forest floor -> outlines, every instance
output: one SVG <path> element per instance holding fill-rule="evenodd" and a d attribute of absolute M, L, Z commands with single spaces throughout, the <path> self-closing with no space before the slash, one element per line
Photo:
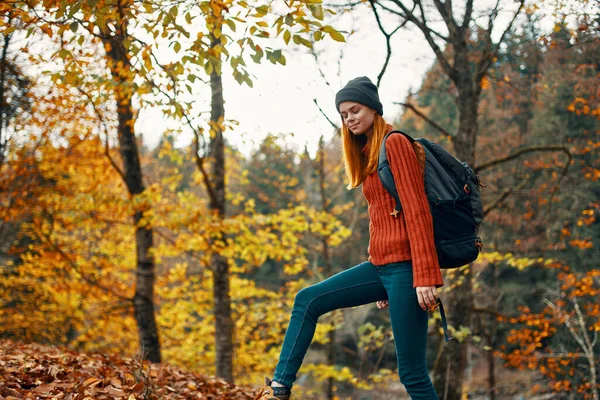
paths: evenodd
<path fill-rule="evenodd" d="M 0 341 L 0 400 L 29 399 L 59 399 L 63 400 L 120 399 L 130 400 L 141 399 L 177 399 L 246 400 L 254 398 L 240 388 L 229 384 L 219 379 L 185 371 L 168 365 L 144 364 L 135 359 L 120 358 L 116 356 L 91 353 L 87 354 L 74 352 L 66 349 L 36 344 L 25 344 L 8 341 Z"/>
<path fill-rule="evenodd" d="M 134 400 L 154 400 L 158 399 L 173 400 L 205 399 L 210 400 L 251 400 L 257 388 L 238 387 L 216 378 L 186 371 L 166 364 L 148 364 L 136 359 L 98 353 L 80 353 L 65 348 L 0 340 L 0 400 L 35 399 L 74 400 L 111 399 Z M 536 380 L 534 375 L 521 372 L 508 372 L 497 379 L 503 383 L 499 389 L 498 399 L 523 400 L 546 400 L 554 398 L 552 394 L 533 394 L 528 391 Z M 402 386 L 393 391 L 387 392 L 366 393 L 356 392 L 347 396 L 340 394 L 340 398 L 362 400 L 405 399 L 409 398 Z M 484 368 L 477 368 L 473 378 L 473 387 L 485 388 Z M 483 393 L 474 393 L 469 398 L 475 400 L 486 400 L 490 397 Z"/>

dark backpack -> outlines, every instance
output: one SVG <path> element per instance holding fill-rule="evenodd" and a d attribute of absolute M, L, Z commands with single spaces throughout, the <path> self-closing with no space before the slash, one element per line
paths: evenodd
<path fill-rule="evenodd" d="M 402 206 L 386 154 L 385 143 L 389 135 L 396 133 L 402 134 L 410 140 L 414 149 L 415 142 L 420 144 L 425 153 L 425 190 L 433 219 L 435 245 L 439 261 L 440 268 L 456 268 L 467 264 L 476 260 L 483 245 L 481 239 L 477 234 L 478 230 L 483 218 L 483 211 L 480 187 L 484 187 L 479 178 L 466 163 L 457 159 L 437 144 L 424 138 L 414 139 L 406 133 L 396 130 L 390 132 L 384 137 L 380 149 L 378 165 L 378 174 L 384 186 L 396 201 L 396 210 L 400 211 Z"/>

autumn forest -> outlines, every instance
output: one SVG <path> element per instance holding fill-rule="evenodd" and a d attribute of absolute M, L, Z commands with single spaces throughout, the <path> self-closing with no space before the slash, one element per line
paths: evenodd
<path fill-rule="evenodd" d="M 481 177 L 484 219 L 479 232 L 484 246 L 476 262 L 443 271 L 444 285 L 440 290 L 453 340 L 445 343 L 439 310 L 430 315 L 427 342 L 427 365 L 439 399 L 600 399 L 600 109 L 600 10 L 594 1 L 462 0 L 373 0 L 324 2 L 320 0 L 0 0 L 0 384 L 0 399 L 30 398 L 75 399 L 251 399 L 265 377 L 273 374 L 297 291 L 366 260 L 369 237 L 368 207 L 360 188 L 349 190 L 342 157 L 341 118 L 320 108 L 333 98 L 314 98 L 315 117 L 328 122 L 329 134 L 320 135 L 314 152 L 291 145 L 294 125 L 286 132 L 265 132 L 259 144 L 249 151 L 238 140 L 238 122 L 228 117 L 228 100 L 236 96 L 234 86 L 224 86 L 224 80 L 249 89 L 257 83 L 254 72 L 268 64 L 284 71 L 303 53 L 314 60 L 318 83 L 338 90 L 342 77 L 324 67 L 326 57 L 343 60 L 355 38 L 365 35 L 383 45 L 384 54 L 365 71 L 379 87 L 393 85 L 393 60 L 403 56 L 394 38 L 407 32 L 420 38 L 432 61 L 418 83 L 402 97 L 390 99 L 402 112 L 384 115 L 388 122 L 414 136 L 433 140 L 470 166 Z M 409 399 L 398 377 L 389 313 L 370 305 L 333 311 L 321 317 L 291 397 L 302 399 Z M 138 115 L 149 110 L 162 117 L 158 145 L 144 143 Z M 342 16 L 358 22 L 356 31 L 342 24 Z M 371 21 L 376 30 L 360 30 L 363 20 Z"/>

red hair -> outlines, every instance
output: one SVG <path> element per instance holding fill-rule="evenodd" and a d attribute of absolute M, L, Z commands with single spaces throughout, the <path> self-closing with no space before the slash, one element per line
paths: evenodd
<path fill-rule="evenodd" d="M 356 135 L 350 132 L 346 124 L 342 122 L 342 152 L 346 174 L 348 181 L 347 189 L 352 189 L 357 187 L 362 184 L 366 176 L 376 171 L 378 162 L 378 155 L 380 146 L 385 135 L 390 127 L 380 114 L 375 114 L 373 125 L 373 134 L 369 143 L 370 148 L 366 155 L 362 154 L 362 149 L 368 141 L 366 135 Z"/>

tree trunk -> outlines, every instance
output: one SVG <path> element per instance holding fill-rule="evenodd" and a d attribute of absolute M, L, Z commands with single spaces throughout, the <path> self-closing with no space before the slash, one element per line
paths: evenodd
<path fill-rule="evenodd" d="M 491 317 L 486 315 L 485 319 L 488 323 L 489 327 L 487 330 L 487 341 L 490 348 L 487 353 L 488 359 L 488 389 L 489 387 L 490 400 L 496 400 L 496 390 L 495 361 L 494 352 L 496 344 L 495 339 L 498 324 L 496 317 Z M 498 269 L 496 263 L 492 263 L 491 267 L 492 269 L 494 295 L 497 295 L 498 291 Z"/>
<path fill-rule="evenodd" d="M 323 136 L 321 136 L 319 142 L 319 186 L 322 210 L 329 213 L 329 209 L 328 198 L 325 192 L 326 179 L 325 168 L 325 149 Z M 332 271 L 329 248 L 328 246 L 327 237 L 322 237 L 322 252 L 325 276 L 328 277 L 332 275 Z M 335 331 L 331 330 L 328 334 L 329 342 L 327 346 L 327 365 L 331 366 L 335 365 Z M 334 378 L 328 378 L 326 382 L 325 394 L 327 399 L 330 400 L 334 399 Z"/>
<path fill-rule="evenodd" d="M 0 62 L 0 168 L 3 164 L 5 155 L 7 139 L 7 133 L 4 125 L 8 126 L 7 105 L 5 101 L 5 89 L 6 85 L 8 65 L 7 60 L 8 48 L 12 34 L 9 34 L 4 36 L 2 52 Z M 11 18 L 10 15 L 8 23 L 10 24 Z"/>
<path fill-rule="evenodd" d="M 454 144 L 455 157 L 474 166 L 475 158 L 475 147 L 478 128 L 477 121 L 477 109 L 479 98 L 479 90 L 470 78 L 469 70 L 459 72 L 459 79 L 456 83 L 458 92 L 459 127 Z M 455 339 L 448 342 L 442 358 L 433 372 L 436 391 L 441 395 L 443 400 L 460 400 L 462 396 L 462 390 L 468 358 L 468 347 L 467 342 L 459 342 Z M 448 323 L 458 330 L 462 327 L 472 329 L 472 317 L 474 302 L 472 290 L 472 276 L 471 265 L 464 270 L 464 280 L 462 286 L 455 290 L 449 292 L 445 301 L 448 305 Z M 457 60 L 457 67 L 462 63 Z M 463 64 L 468 67 L 466 60 Z"/>
<path fill-rule="evenodd" d="M 132 105 L 131 76 L 131 65 L 123 42 L 126 34 L 126 24 L 122 23 L 121 31 L 112 36 L 108 32 L 104 32 L 104 42 L 107 47 L 107 54 L 108 62 L 113 79 L 117 82 L 114 93 L 117 104 L 119 148 L 124 168 L 123 175 L 129 192 L 131 196 L 139 194 L 145 190 L 134 129 L 134 118 Z M 136 227 L 136 242 L 137 260 L 135 294 L 133 299 L 135 320 L 137 324 L 143 358 L 153 362 L 161 362 L 160 346 L 154 311 L 153 292 L 155 277 L 155 262 L 149 251 L 153 245 L 153 230 L 149 227 L 139 227 L 138 225 L 143 216 L 143 211 L 137 211 L 133 216 Z"/>
<path fill-rule="evenodd" d="M 216 253 L 212 258 L 213 276 L 213 293 L 216 336 L 216 370 L 217 376 L 233 384 L 233 323 L 231 315 L 231 304 L 229 282 L 228 259 Z M 211 104 L 211 153 L 214 159 L 213 171 L 215 195 L 215 200 L 210 207 L 221 218 L 225 218 L 225 174 L 223 128 L 224 110 L 223 87 L 219 68 L 215 68 L 210 77 L 212 97 Z M 220 240 L 225 241 L 224 236 Z"/>

